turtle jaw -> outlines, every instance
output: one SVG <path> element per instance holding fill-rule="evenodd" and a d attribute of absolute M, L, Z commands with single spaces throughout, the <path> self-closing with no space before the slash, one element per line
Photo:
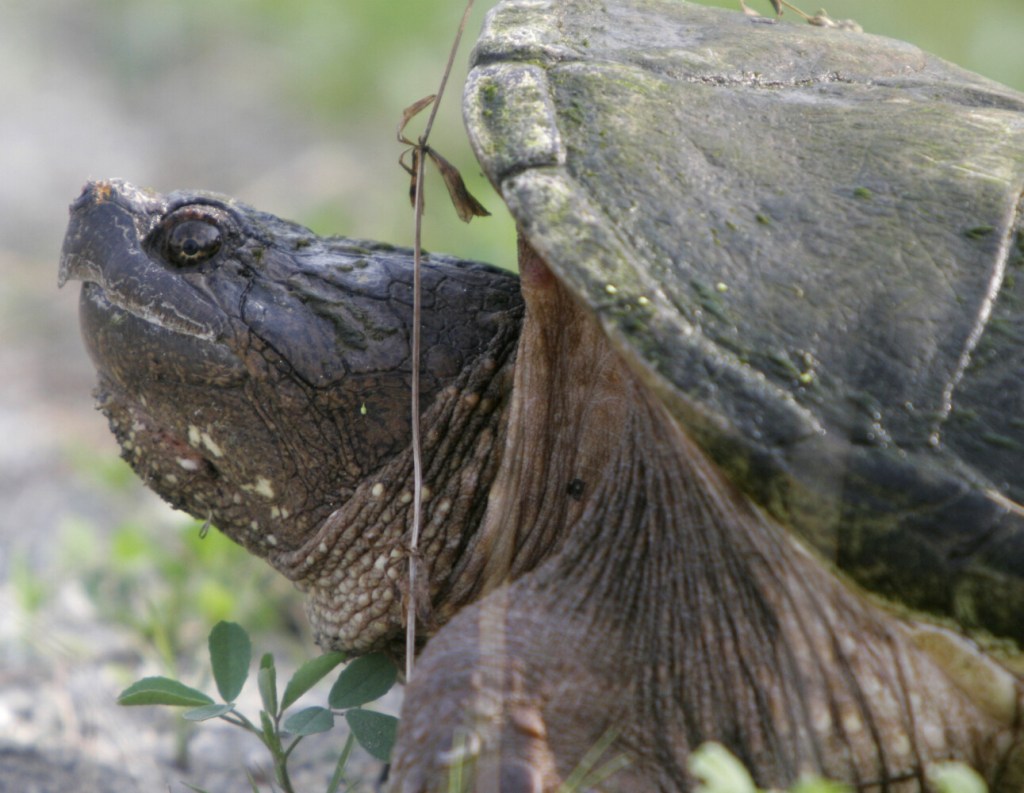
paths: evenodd
<path fill-rule="evenodd" d="M 267 507 L 255 494 L 277 491 L 270 477 L 262 487 L 242 488 L 251 481 L 259 483 L 258 476 L 240 477 L 237 462 L 248 458 L 241 450 L 241 441 L 228 431 L 221 420 L 232 404 L 244 404 L 245 368 L 226 346 L 172 330 L 137 316 L 111 302 L 105 289 L 94 283 L 83 283 L 80 299 L 80 322 L 86 347 L 100 377 L 95 394 L 97 407 L 106 416 L 125 459 L 149 487 L 173 506 L 201 520 L 210 520 L 242 545 L 262 556 L 274 548 L 267 545 L 267 537 L 283 536 L 283 527 L 272 525 Z M 256 424 L 246 442 L 252 444 L 260 433 Z M 176 408 L 178 403 L 194 405 L 186 415 Z"/>
<path fill-rule="evenodd" d="M 249 392 L 279 375 L 264 359 L 244 352 L 253 346 L 246 328 L 233 326 L 225 312 L 177 271 L 152 254 L 149 236 L 173 205 L 173 201 L 141 191 L 122 181 L 90 183 L 71 207 L 71 217 L 63 246 L 59 284 L 80 279 L 79 320 L 86 349 L 98 372 L 97 406 L 105 415 L 127 461 L 147 485 L 173 506 L 201 520 L 208 520 L 254 554 L 267 557 L 289 548 L 331 511 L 330 503 L 309 504 L 302 489 L 286 487 L 296 475 L 294 467 L 268 462 L 288 457 L 273 429 L 262 421 Z M 336 499 L 345 497 L 342 488 L 333 488 Z"/>

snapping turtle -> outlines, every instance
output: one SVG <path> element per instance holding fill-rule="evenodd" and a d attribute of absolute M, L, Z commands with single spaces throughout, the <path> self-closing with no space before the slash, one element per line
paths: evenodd
<path fill-rule="evenodd" d="M 465 91 L 465 119 L 476 155 L 520 226 L 519 276 L 437 255 L 424 260 L 424 522 L 421 559 L 430 583 L 418 594 L 425 646 L 408 689 L 393 771 L 398 791 L 448 790 L 452 773 L 476 790 L 555 791 L 595 746 L 629 763 L 600 785 L 606 791 L 690 790 L 687 756 L 701 741 L 719 740 L 742 758 L 761 785 L 785 785 L 809 770 L 852 782 L 858 790 L 925 790 L 928 763 L 954 757 L 977 766 L 997 791 L 1024 787 L 1022 682 L 956 626 L 989 633 L 1012 648 L 1024 638 L 1024 240 L 1024 97 L 897 42 L 854 33 L 753 24 L 743 16 L 667 0 L 506 0 L 488 15 Z M 411 492 L 408 422 L 411 253 L 372 242 L 316 238 L 306 229 L 209 193 L 156 194 L 110 180 L 90 185 L 72 206 L 60 277 L 82 279 L 82 329 L 100 373 L 99 400 L 129 461 L 153 489 L 265 558 L 306 592 L 319 645 L 401 653 Z"/>

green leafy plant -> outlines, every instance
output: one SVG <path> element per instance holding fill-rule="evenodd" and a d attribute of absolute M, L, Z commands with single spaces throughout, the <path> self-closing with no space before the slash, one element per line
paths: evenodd
<path fill-rule="evenodd" d="M 160 676 L 145 678 L 128 687 L 118 698 L 119 705 L 160 705 L 189 708 L 183 715 L 187 721 L 198 722 L 219 718 L 255 735 L 264 745 L 272 757 L 277 784 L 287 793 L 294 793 L 288 770 L 288 759 L 305 736 L 328 731 L 334 727 L 336 711 L 342 713 L 350 732 L 327 788 L 329 793 L 337 792 L 343 779 L 344 769 L 356 741 L 378 760 L 387 761 L 395 740 L 397 718 L 362 707 L 387 693 L 395 682 L 397 670 L 391 661 L 379 653 L 356 658 L 343 669 L 330 690 L 327 707 L 307 707 L 285 716 L 286 712 L 306 693 L 345 660 L 343 653 L 331 652 L 310 660 L 300 667 L 287 683 L 282 696 L 278 697 L 276 668 L 273 656 L 268 653 L 261 656 L 256 677 L 262 708 L 256 721 L 251 720 L 238 710 L 235 703 L 249 677 L 252 658 L 251 641 L 246 631 L 236 623 L 222 621 L 215 625 L 209 636 L 209 649 L 212 673 L 221 702 L 201 691 L 172 678 Z"/>

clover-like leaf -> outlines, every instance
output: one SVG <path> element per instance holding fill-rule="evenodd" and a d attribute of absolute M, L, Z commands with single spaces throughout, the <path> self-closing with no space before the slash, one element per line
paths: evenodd
<path fill-rule="evenodd" d="M 276 677 L 276 669 L 273 657 L 269 652 L 262 656 L 257 675 L 258 686 L 264 709 L 274 715 L 278 714 L 278 707 Z"/>
<path fill-rule="evenodd" d="M 321 707 L 308 707 L 293 714 L 284 721 L 284 729 L 296 735 L 309 735 L 328 731 L 334 727 L 334 715 L 329 709 Z"/>
<path fill-rule="evenodd" d="M 690 754 L 687 770 L 701 781 L 696 790 L 700 793 L 756 793 L 754 782 L 744 765 L 721 744 L 709 742 L 703 744 Z"/>
<path fill-rule="evenodd" d="M 233 707 L 231 704 L 223 703 L 211 703 L 185 712 L 182 716 L 185 720 L 197 722 L 209 720 L 223 715 L 231 711 Z"/>
<path fill-rule="evenodd" d="M 166 677 L 158 676 L 144 678 L 131 685 L 118 696 L 118 704 L 125 706 L 150 705 L 163 705 L 189 707 L 196 707 L 211 704 L 215 701 L 203 692 Z"/>
<path fill-rule="evenodd" d="M 279 709 L 283 712 L 328 674 L 337 666 L 345 660 L 345 654 L 338 652 L 328 652 L 303 664 L 293 675 L 287 684 Z"/>
<path fill-rule="evenodd" d="M 392 716 L 359 708 L 354 708 L 345 712 L 345 719 L 360 745 L 376 758 L 384 762 L 388 762 L 397 734 L 398 720 Z"/>
<path fill-rule="evenodd" d="M 215 625 L 209 636 L 209 650 L 213 674 L 219 693 L 225 702 L 232 702 L 239 694 L 247 678 L 251 659 L 251 643 L 247 632 L 237 623 L 221 621 Z"/>
<path fill-rule="evenodd" d="M 390 690 L 397 676 L 397 670 L 393 662 L 382 653 L 373 653 L 354 659 L 341 673 L 330 691 L 328 700 L 331 707 L 337 709 L 357 707 L 377 699 Z"/>
<path fill-rule="evenodd" d="M 940 793 L 986 793 L 987 785 L 978 773 L 965 764 L 957 762 L 943 762 L 930 765 L 927 770 L 928 779 Z"/>

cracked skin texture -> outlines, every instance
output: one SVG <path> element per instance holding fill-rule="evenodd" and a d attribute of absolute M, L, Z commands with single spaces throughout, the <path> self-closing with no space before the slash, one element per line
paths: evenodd
<path fill-rule="evenodd" d="M 194 194 L 152 195 L 121 182 L 91 184 L 75 204 L 65 246 L 67 275 L 85 280 L 80 302 L 83 333 L 101 375 L 96 395 L 127 460 L 146 483 L 176 507 L 209 521 L 249 550 L 265 558 L 308 594 L 309 613 L 320 645 L 358 651 L 387 644 L 400 617 L 406 527 L 411 513 L 408 399 L 412 277 L 409 251 L 364 241 L 319 239 L 306 229 L 224 199 Z M 479 520 L 488 498 L 484 483 L 493 478 L 522 310 L 515 277 L 491 267 L 434 256 L 426 258 L 422 403 L 426 425 L 425 469 L 430 495 L 425 508 L 424 565 L 433 589 L 424 600 L 452 605 L 448 593 L 474 539 L 461 528 Z M 168 247 L 177 230 L 194 228 L 218 228 L 220 245 L 210 261 L 169 260 Z"/>
<path fill-rule="evenodd" d="M 691 790 L 686 757 L 703 740 L 719 740 L 746 761 L 761 786 L 788 784 L 806 770 L 837 777 L 864 791 L 924 791 L 928 763 L 955 757 L 976 766 L 997 792 L 1024 788 L 1021 680 L 961 634 L 878 608 L 845 575 L 896 599 L 1020 641 L 1020 486 L 1014 400 L 1020 395 L 1019 350 L 1001 340 L 1019 325 L 1021 97 L 902 45 L 869 38 L 766 28 L 677 1 L 505 2 L 485 26 L 467 87 L 466 121 L 480 161 L 521 225 L 521 278 L 435 256 L 426 268 L 425 450 L 427 475 L 419 619 L 426 642 L 407 695 L 392 782 L 402 792 L 445 790 L 456 771 L 474 790 L 555 791 L 595 745 L 628 764 L 600 786 L 605 791 Z M 128 459 L 152 488 L 265 558 L 305 590 L 321 646 L 400 653 L 410 492 L 407 431 L 409 253 L 371 242 L 318 239 L 302 228 L 213 195 L 152 195 L 118 182 L 92 184 L 73 207 L 61 277 L 83 279 L 82 326 L 101 377 L 97 394 Z M 949 124 L 949 133 L 921 138 L 918 128 Z M 651 111 L 644 134 L 627 134 Z"/>

